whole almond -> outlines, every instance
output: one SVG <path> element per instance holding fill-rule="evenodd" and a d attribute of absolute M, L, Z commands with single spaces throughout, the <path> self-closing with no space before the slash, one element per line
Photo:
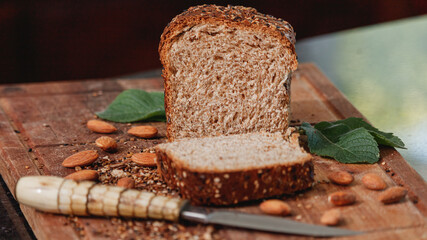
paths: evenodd
<path fill-rule="evenodd" d="M 362 182 L 366 188 L 373 190 L 382 190 L 386 188 L 387 186 L 387 185 L 383 179 L 378 175 L 374 173 L 366 173 L 362 178 Z"/>
<path fill-rule="evenodd" d="M 117 183 L 117 186 L 126 188 L 133 189 L 135 186 L 135 182 L 133 178 L 128 177 L 124 177 L 124 178 L 119 179 Z"/>
<path fill-rule="evenodd" d="M 333 209 L 326 211 L 322 216 L 320 220 L 321 223 L 325 225 L 333 226 L 338 225 L 342 218 L 341 211 L 340 213 L 339 209 Z"/>
<path fill-rule="evenodd" d="M 107 136 L 102 136 L 102 137 L 97 138 L 95 142 L 97 146 L 105 151 L 114 151 L 117 149 L 117 145 L 116 141 L 112 138 Z"/>
<path fill-rule="evenodd" d="M 62 166 L 67 167 L 85 166 L 88 165 L 92 164 L 99 156 L 97 151 L 95 150 L 87 150 L 85 151 L 79 152 L 70 156 L 67 158 L 62 162 Z"/>
<path fill-rule="evenodd" d="M 393 186 L 395 187 L 391 187 L 386 190 L 379 195 L 378 200 L 385 204 L 395 203 L 398 202 L 406 196 L 407 192 L 408 191 L 404 188 L 399 186 Z"/>
<path fill-rule="evenodd" d="M 352 204 L 355 202 L 356 198 L 355 194 L 349 192 L 341 191 L 337 191 L 339 192 L 335 192 L 329 195 L 328 200 L 333 204 L 337 206 L 351 205 Z"/>
<path fill-rule="evenodd" d="M 157 128 L 152 126 L 136 126 L 138 127 L 133 127 L 127 131 L 129 132 L 128 133 L 135 136 L 143 138 L 152 138 L 156 136 L 158 132 Z"/>
<path fill-rule="evenodd" d="M 92 131 L 98 133 L 111 133 L 117 131 L 117 129 L 112 125 L 104 121 L 98 120 L 89 120 L 87 123 L 87 127 Z"/>
<path fill-rule="evenodd" d="M 89 180 L 93 181 L 98 179 L 98 172 L 95 170 L 83 170 L 72 173 L 66 176 L 65 179 L 69 179 L 77 181 Z"/>
<path fill-rule="evenodd" d="M 278 215 L 285 216 L 290 214 L 291 213 L 291 209 L 289 205 L 285 202 L 280 200 L 273 199 L 271 200 L 267 200 L 261 203 L 260 206 L 259 205 L 261 211 L 267 214 L 274 215 Z"/>
<path fill-rule="evenodd" d="M 336 171 L 328 174 L 328 176 L 327 176 L 330 181 L 336 184 L 343 185 L 348 185 L 352 183 L 354 179 L 354 178 L 351 174 L 346 171 Z"/>
<path fill-rule="evenodd" d="M 131 160 L 135 163 L 139 165 L 147 167 L 151 167 L 156 166 L 156 158 L 157 158 L 155 153 L 137 153 L 132 155 Z"/>

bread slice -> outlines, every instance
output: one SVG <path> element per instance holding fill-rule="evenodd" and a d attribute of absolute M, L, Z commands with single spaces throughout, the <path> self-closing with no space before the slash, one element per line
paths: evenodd
<path fill-rule="evenodd" d="M 262 133 L 253 133 L 224 136 L 184 139 L 169 143 L 161 144 L 156 146 L 158 170 L 163 178 L 169 185 L 178 188 L 183 198 L 189 199 L 192 203 L 200 205 L 225 205 L 234 204 L 244 201 L 270 197 L 290 193 L 308 188 L 313 184 L 313 167 L 311 155 L 299 147 L 297 138 L 294 134 L 291 138 L 284 139 L 281 133 Z"/>
<path fill-rule="evenodd" d="M 255 9 L 239 6 L 227 6 L 203 5 L 190 8 L 172 20 L 162 34 L 159 49 L 160 58 L 163 65 L 163 73 L 165 93 L 165 106 L 167 121 L 167 135 L 169 140 L 192 137 L 225 135 L 263 131 L 284 133 L 289 123 L 290 84 L 291 74 L 298 66 L 294 47 L 295 41 L 295 34 L 290 24 L 283 20 L 259 13 Z"/>

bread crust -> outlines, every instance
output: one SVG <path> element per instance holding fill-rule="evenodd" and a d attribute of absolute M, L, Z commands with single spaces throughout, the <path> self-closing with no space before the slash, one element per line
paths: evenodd
<path fill-rule="evenodd" d="M 170 142 L 174 140 L 171 134 L 172 124 L 170 121 L 169 110 L 171 99 L 169 88 L 169 82 L 171 74 L 170 63 L 168 57 L 168 53 L 174 41 L 183 33 L 189 30 L 192 26 L 209 23 L 216 24 L 220 24 L 244 30 L 258 31 L 267 34 L 276 38 L 285 46 L 290 49 L 294 57 L 289 64 L 289 72 L 297 69 L 297 62 L 295 50 L 295 33 L 291 25 L 287 22 L 279 18 L 277 18 L 257 12 L 254 8 L 239 6 L 227 6 L 227 7 L 212 5 L 201 5 L 190 8 L 174 18 L 167 26 L 162 34 L 159 46 L 159 53 L 161 62 L 163 66 L 163 72 L 165 95 L 165 108 L 167 120 L 167 136 Z"/>
<path fill-rule="evenodd" d="M 289 194 L 306 189 L 312 186 L 314 180 L 313 165 L 311 157 L 298 163 L 265 167 L 266 168 L 250 169 L 239 171 L 218 172 L 208 171 L 198 171 L 190 170 L 178 164 L 174 161 L 173 156 L 167 154 L 157 148 L 157 168 L 164 181 L 170 186 L 174 186 L 179 189 L 182 197 L 189 200 L 196 205 L 230 205 L 245 201 L 271 197 L 285 194 Z"/>

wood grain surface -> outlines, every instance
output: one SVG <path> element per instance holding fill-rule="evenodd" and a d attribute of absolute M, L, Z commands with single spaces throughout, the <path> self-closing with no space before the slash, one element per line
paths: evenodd
<path fill-rule="evenodd" d="M 96 149 L 94 142 L 101 134 L 92 133 L 85 126 L 86 121 L 94 118 L 94 113 L 102 110 L 124 89 L 137 88 L 149 91 L 162 91 L 162 80 L 158 78 L 129 80 L 125 79 L 111 79 L 0 86 L 0 172 L 12 193 L 18 178 L 28 175 L 47 175 L 64 176 L 75 171 L 61 166 L 61 162 L 68 156 L 78 151 Z M 407 163 L 395 149 L 382 147 L 380 163 L 374 164 L 341 164 L 333 160 L 316 157 L 314 162 L 316 184 L 309 190 L 292 195 L 280 197 L 292 206 L 292 215 L 286 218 L 308 223 L 320 224 L 320 218 L 323 212 L 334 207 L 327 200 L 328 194 L 338 190 L 352 191 L 357 198 L 355 205 L 339 207 L 344 217 L 344 222 L 338 227 L 366 231 L 364 235 L 339 239 L 427 239 L 425 220 L 427 213 L 427 184 Z M 101 239 L 105 238 L 122 239 L 184 239 L 198 236 L 199 239 L 314 239 L 310 237 L 269 233 L 215 226 L 207 226 L 190 223 L 173 223 L 158 221 L 115 218 L 81 217 L 65 216 L 43 213 L 21 205 L 22 211 L 38 239 Z M 314 64 L 302 64 L 294 75 L 291 88 L 292 100 L 292 118 L 291 125 L 300 125 L 303 121 L 314 123 L 321 121 L 330 121 L 354 116 L 363 117 L 317 68 Z M 165 140 L 165 123 L 145 123 L 123 124 L 113 123 L 119 130 L 109 135 L 119 142 L 119 150 L 115 153 L 107 153 L 100 151 L 100 159 L 88 168 L 100 171 L 114 171 L 115 166 L 107 169 L 101 162 L 108 158 L 120 170 L 126 174 L 127 168 L 121 168 L 126 160 L 129 155 L 148 149 Z M 367 172 L 376 172 L 386 181 L 388 186 L 401 185 L 409 190 L 408 197 L 399 204 L 384 205 L 376 199 L 379 192 L 368 190 L 361 185 L 361 177 Z M 168 195 L 179 195 L 176 191 L 166 188 L 157 175 L 155 169 L 141 168 L 135 173 L 138 189 L 145 189 Z M 150 140 L 136 139 L 126 133 L 130 127 L 144 124 L 156 126 L 159 130 L 159 137 Z M 356 180 L 349 186 L 344 187 L 330 183 L 326 177 L 327 173 L 336 169 L 343 169 L 352 173 Z M 259 200 L 230 208 L 239 211 L 261 214 L 258 208 Z"/>

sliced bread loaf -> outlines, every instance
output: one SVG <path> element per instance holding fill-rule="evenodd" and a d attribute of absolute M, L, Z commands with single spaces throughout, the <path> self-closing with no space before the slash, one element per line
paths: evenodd
<path fill-rule="evenodd" d="M 169 140 L 191 137 L 226 135 L 259 131 L 276 132 L 285 132 L 289 122 L 290 85 L 291 73 L 298 68 L 294 46 L 295 42 L 295 34 L 290 24 L 282 19 L 259 13 L 255 9 L 241 6 L 227 6 L 203 5 L 190 8 L 173 19 L 165 29 L 161 37 L 159 49 L 160 58 L 164 68 L 163 72 L 165 92 L 165 105 L 167 121 L 167 135 Z"/>
<path fill-rule="evenodd" d="M 224 136 L 184 139 L 169 143 L 161 144 L 156 146 L 158 170 L 163 178 L 169 185 L 178 188 L 183 197 L 190 200 L 195 204 L 210 205 L 223 205 L 234 204 L 244 201 L 270 197 L 290 193 L 308 188 L 313 184 L 313 168 L 311 155 L 299 147 L 297 136 L 293 135 L 285 140 L 281 133 L 263 133 L 254 133 Z"/>

